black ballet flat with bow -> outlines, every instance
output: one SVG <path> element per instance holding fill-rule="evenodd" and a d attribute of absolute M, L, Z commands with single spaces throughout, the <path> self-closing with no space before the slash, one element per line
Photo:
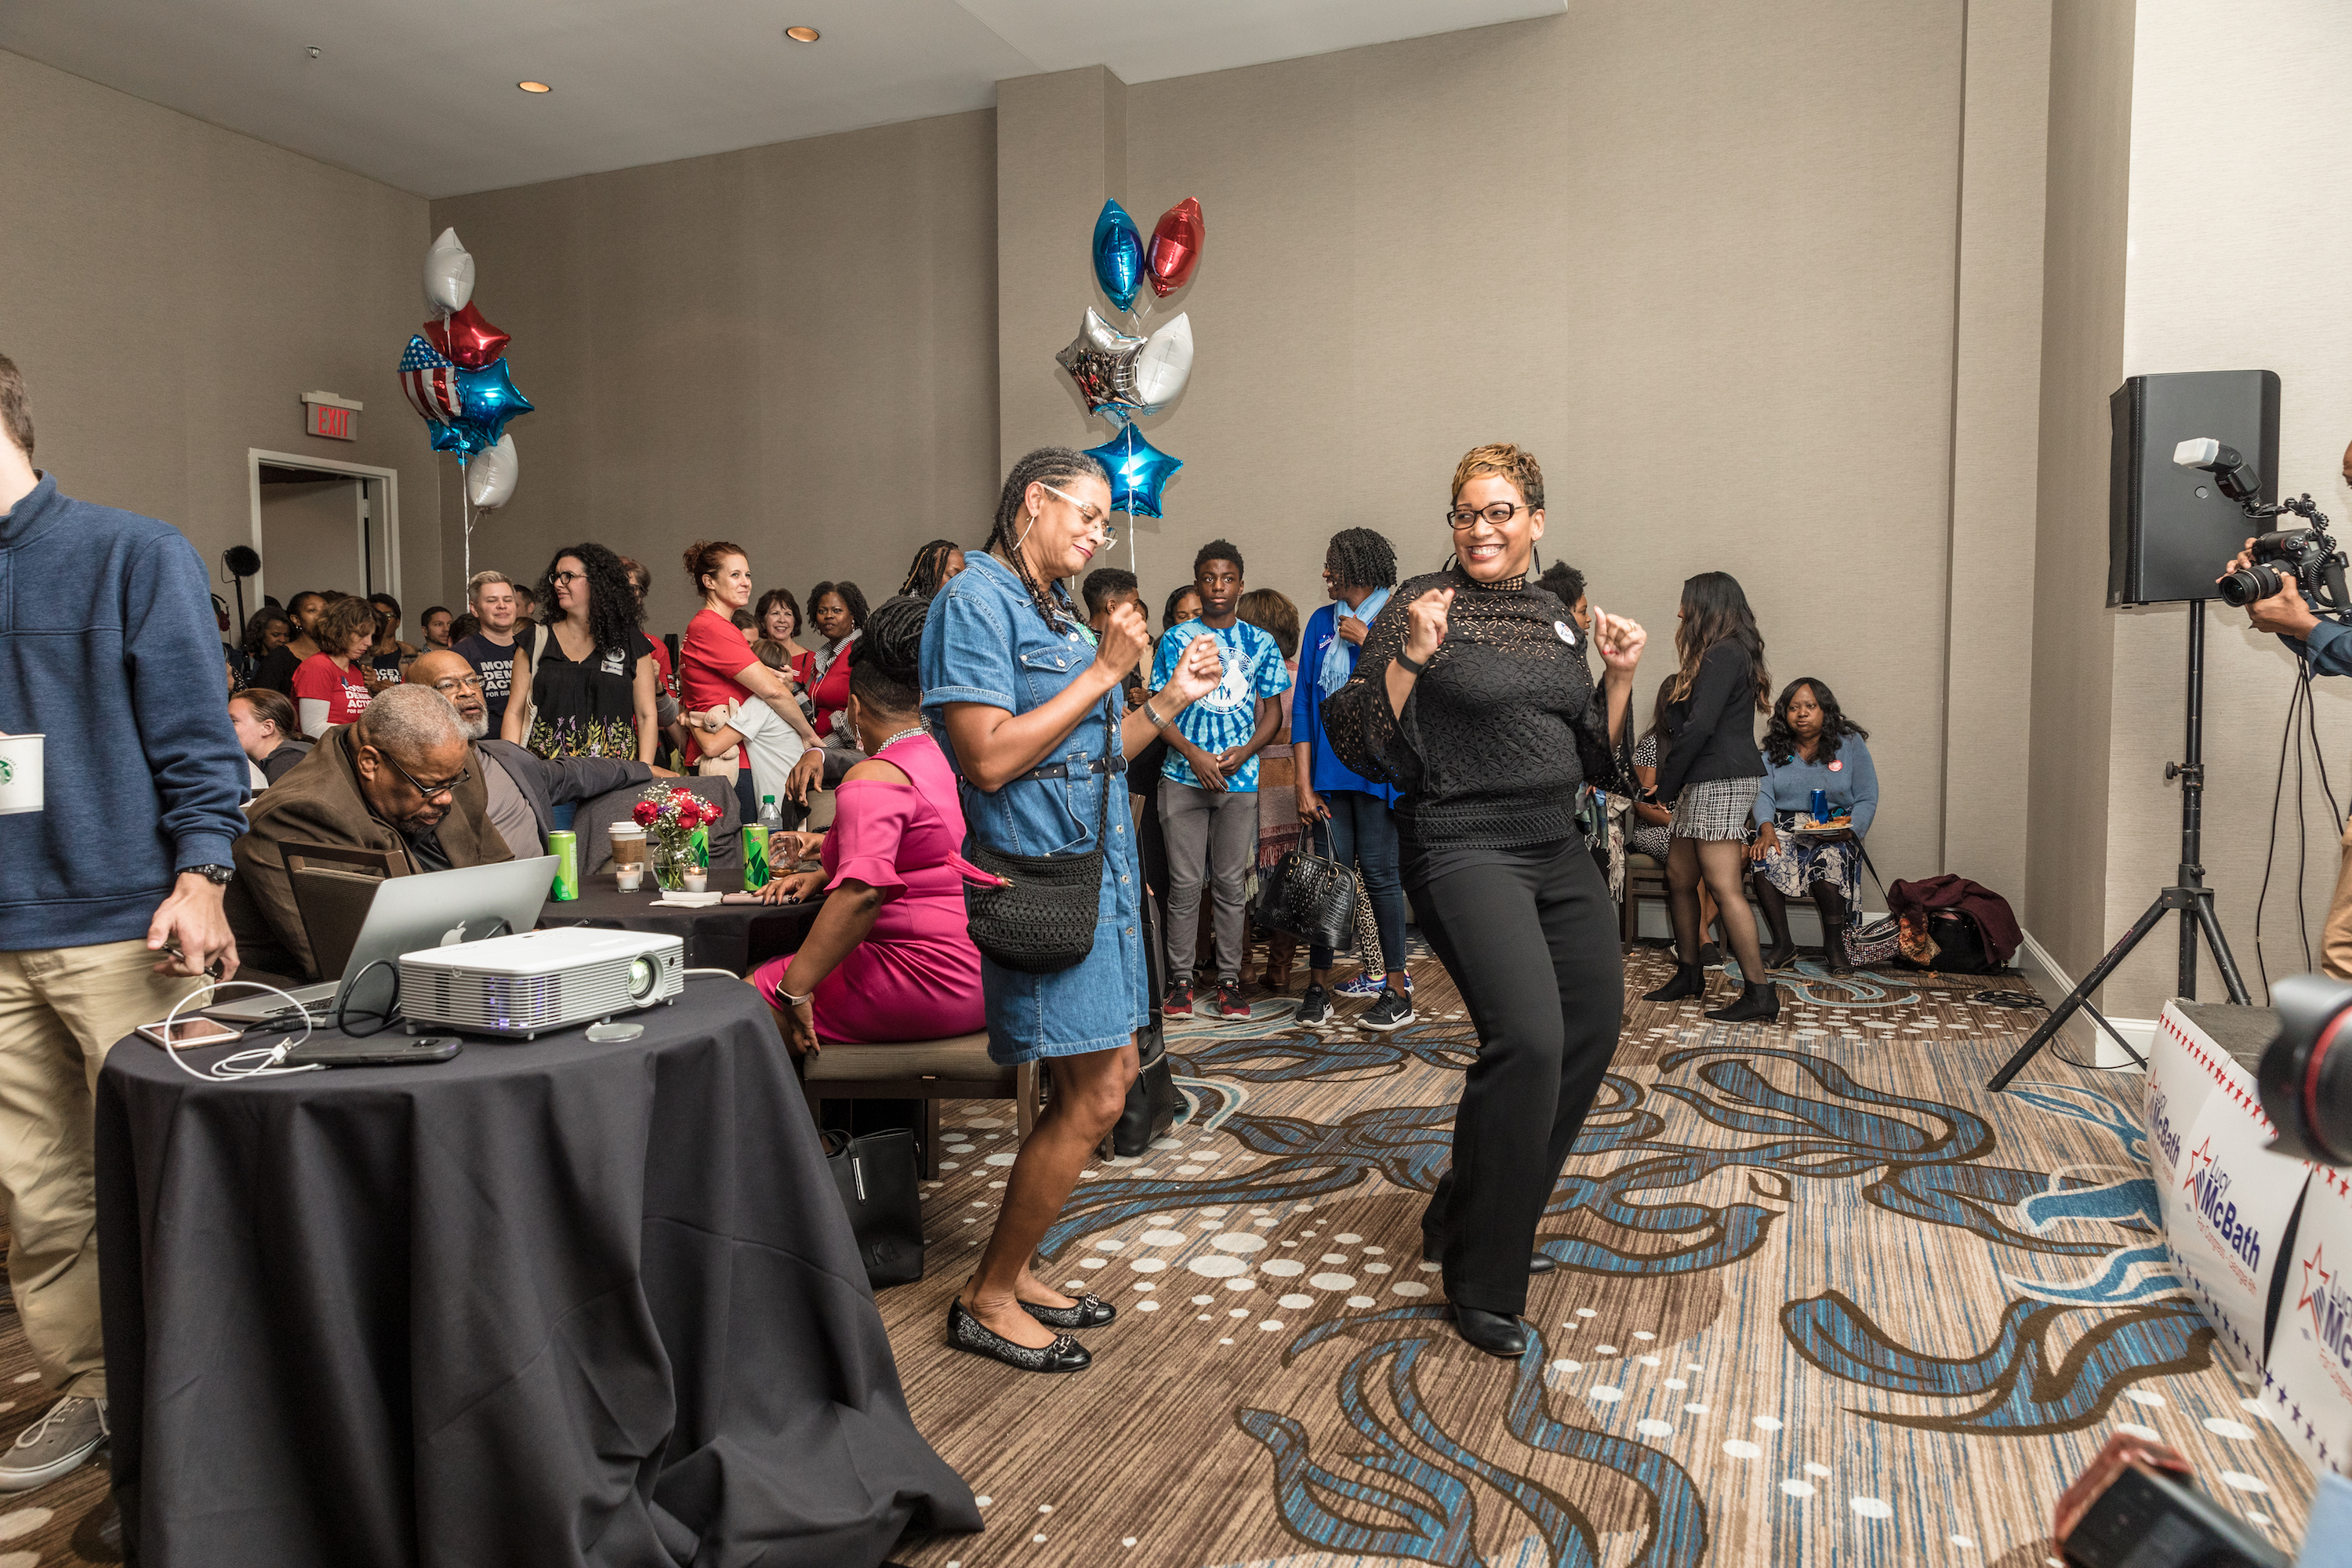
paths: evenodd
<path fill-rule="evenodd" d="M 1024 1300 L 1018 1303 L 1028 1314 L 1045 1325 L 1064 1331 L 1097 1328 L 1113 1321 L 1117 1316 L 1116 1308 L 1090 1293 L 1080 1296 L 1070 1308 L 1055 1308 Z"/>
<path fill-rule="evenodd" d="M 1047 1347 L 1031 1348 L 1007 1340 L 987 1328 L 958 1300 L 951 1302 L 948 1323 L 948 1342 L 951 1348 L 992 1359 L 1019 1370 L 1039 1373 L 1068 1373 L 1087 1369 L 1091 1363 L 1090 1352 L 1066 1333 L 1058 1336 Z"/>

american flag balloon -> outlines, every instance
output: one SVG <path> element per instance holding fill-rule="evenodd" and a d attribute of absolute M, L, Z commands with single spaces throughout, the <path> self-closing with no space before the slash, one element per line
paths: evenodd
<path fill-rule="evenodd" d="M 422 417 L 434 424 L 445 424 L 459 416 L 462 403 L 455 366 L 423 336 L 412 335 L 399 364 L 400 380 L 406 397 Z"/>

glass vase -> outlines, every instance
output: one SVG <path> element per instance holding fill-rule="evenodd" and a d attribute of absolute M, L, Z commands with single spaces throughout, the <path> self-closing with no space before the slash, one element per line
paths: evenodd
<path fill-rule="evenodd" d="M 655 879 L 659 889 L 670 891 L 683 890 L 685 886 L 683 874 L 686 867 L 695 862 L 690 845 L 658 837 L 650 847 L 649 855 Z"/>

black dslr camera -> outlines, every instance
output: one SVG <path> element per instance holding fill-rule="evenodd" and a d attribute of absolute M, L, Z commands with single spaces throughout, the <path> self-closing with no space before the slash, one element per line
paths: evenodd
<path fill-rule="evenodd" d="M 2297 583 L 2304 600 L 2315 609 L 2341 616 L 2352 604 L 2347 586 L 2347 557 L 2326 531 L 2327 518 L 2315 508 L 2309 494 L 2267 505 L 2257 502 L 2259 478 L 2239 452 L 2209 437 L 2180 442 L 2174 452 L 2174 463 L 2211 472 L 2224 496 L 2238 501 L 2249 519 L 2267 520 L 2291 514 L 2304 518 L 2312 525 L 2306 530 L 2264 532 L 2253 539 L 2250 552 L 2252 563 L 2219 580 L 2218 595 L 2231 607 L 2242 607 L 2282 593 L 2290 578 Z"/>

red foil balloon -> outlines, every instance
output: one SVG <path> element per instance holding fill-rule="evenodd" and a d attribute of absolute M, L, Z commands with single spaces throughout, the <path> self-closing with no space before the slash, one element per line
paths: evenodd
<path fill-rule="evenodd" d="M 511 338 L 484 319 L 475 305 L 470 303 L 448 316 L 446 322 L 436 320 L 425 322 L 423 331 L 435 348 L 457 365 L 470 369 L 480 369 L 498 358 Z"/>
<path fill-rule="evenodd" d="M 1197 199 L 1187 197 L 1159 218 L 1147 250 L 1146 266 L 1147 277 L 1156 295 L 1163 298 L 1188 281 L 1199 259 L 1205 237 L 1204 221 Z"/>

